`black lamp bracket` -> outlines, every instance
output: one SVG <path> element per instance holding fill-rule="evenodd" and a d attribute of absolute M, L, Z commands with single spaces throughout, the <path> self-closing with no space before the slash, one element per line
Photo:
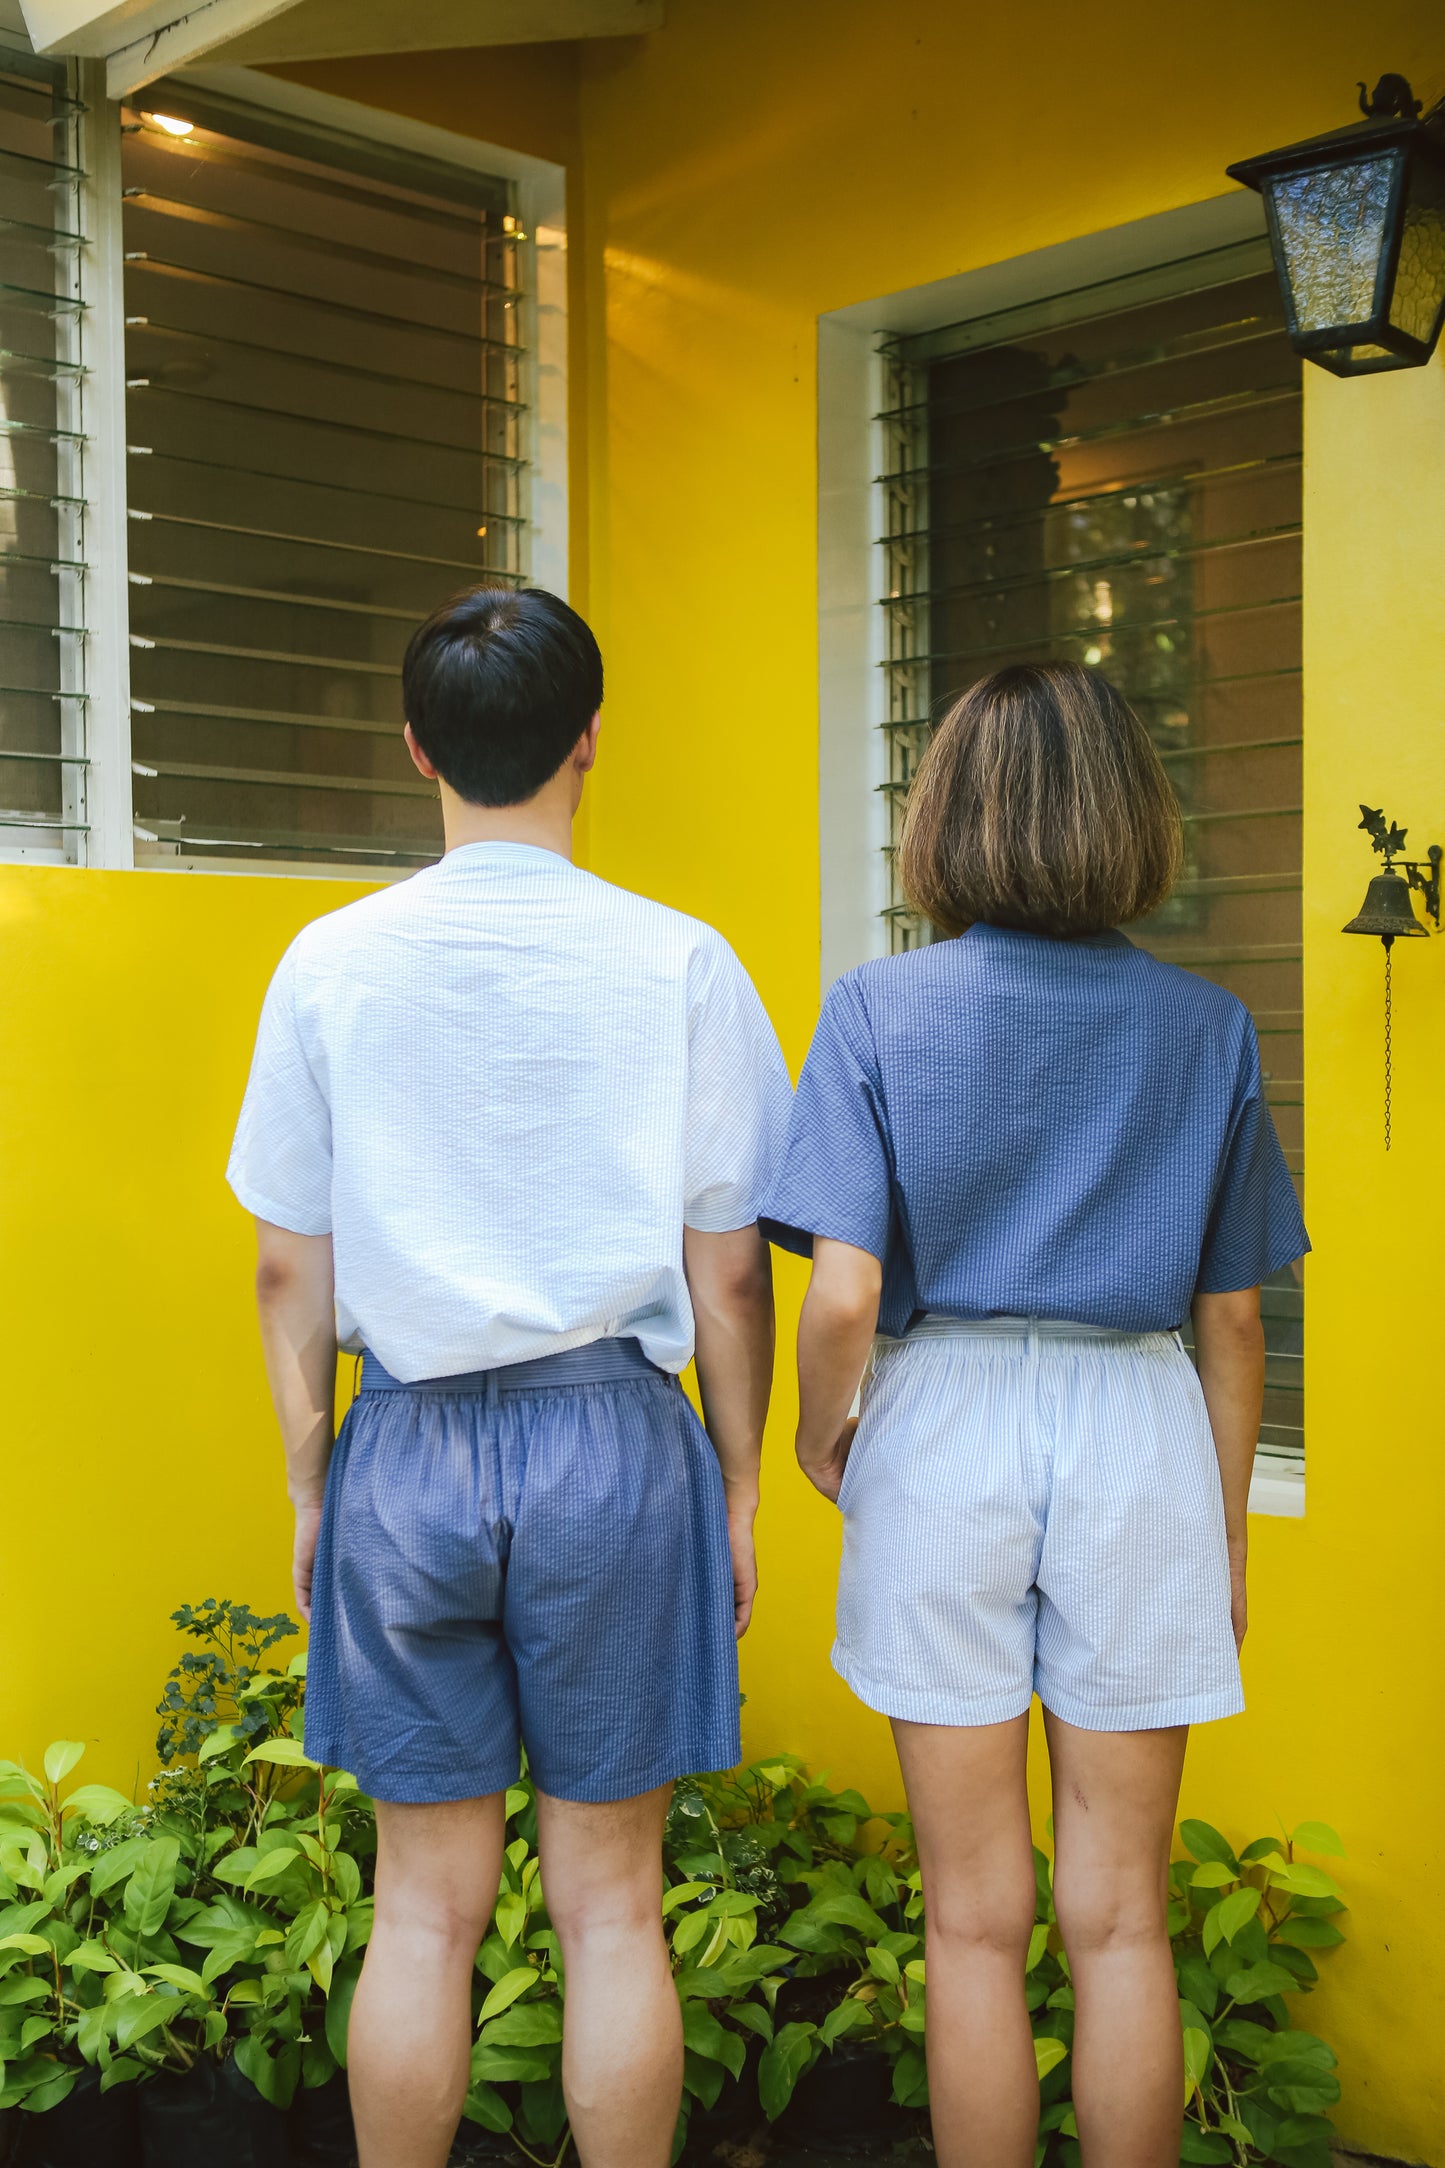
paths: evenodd
<path fill-rule="evenodd" d="M 1358 826 L 1370 835 L 1373 849 L 1383 855 L 1385 871 L 1403 874 L 1410 888 L 1421 893 L 1427 916 L 1433 921 L 1435 932 L 1441 931 L 1441 867 L 1445 852 L 1439 844 L 1430 845 L 1425 861 L 1401 858 L 1406 842 L 1407 830 L 1387 821 L 1381 809 L 1372 809 L 1362 803 L 1360 809 L 1363 817 Z"/>

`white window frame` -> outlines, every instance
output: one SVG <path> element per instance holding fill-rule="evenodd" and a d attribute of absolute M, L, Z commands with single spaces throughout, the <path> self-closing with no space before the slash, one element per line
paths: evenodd
<path fill-rule="evenodd" d="M 86 623 L 87 756 L 86 815 L 89 827 L 73 862 L 90 867 L 135 869 L 132 800 L 129 596 L 120 106 L 107 97 L 104 61 L 75 62 L 78 92 L 85 104 L 79 215 L 90 246 L 82 253 L 89 371 L 82 387 L 87 525 Z M 565 166 L 246 68 L 219 65 L 189 69 L 184 82 L 265 108 L 304 125 L 314 123 L 514 183 L 525 241 L 521 338 L 524 393 L 524 572 L 528 580 L 566 598 L 569 572 L 567 223 Z M 407 875 L 371 865 L 248 864 L 217 858 L 150 863 L 140 870 L 240 875 L 263 879 L 399 879 Z M 55 856 L 0 840 L 0 863 Z M 27 43 L 0 27 L 0 40 Z"/>
<path fill-rule="evenodd" d="M 883 670 L 885 553 L 879 541 L 887 523 L 885 427 L 876 418 L 885 407 L 882 341 L 1026 304 L 1260 235 L 1265 229 L 1259 198 L 1242 189 L 917 287 L 895 291 L 818 317 L 818 524 L 820 996 L 843 971 L 888 952 L 885 794 L 887 697 Z M 1263 1450 L 1256 1457 L 1249 1511 L 1294 1519 L 1305 1511 L 1305 1470 Z"/>

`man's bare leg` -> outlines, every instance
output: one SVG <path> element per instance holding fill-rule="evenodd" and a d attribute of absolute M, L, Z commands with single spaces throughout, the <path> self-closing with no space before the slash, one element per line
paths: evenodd
<path fill-rule="evenodd" d="M 471 1988 L 476 1951 L 487 1932 L 499 1889 L 504 1831 L 504 1794 L 451 1804 L 407 1805 L 377 1803 L 378 1841 L 375 1924 L 352 2009 L 348 2041 L 348 2076 L 361 2168 L 445 2168 L 469 2080 L 472 2037 Z"/>
<path fill-rule="evenodd" d="M 581 2168 L 668 2168 L 681 2095 L 683 2051 L 680 2012 L 661 1921 L 661 1836 L 672 1787 L 603 1806 L 560 1801 L 539 1792 L 537 1799 L 542 1882 L 547 1909 L 560 1940 L 565 1968 L 563 2084 Z"/>

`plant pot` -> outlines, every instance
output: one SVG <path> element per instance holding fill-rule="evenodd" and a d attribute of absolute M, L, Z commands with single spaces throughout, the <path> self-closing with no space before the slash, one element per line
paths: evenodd
<path fill-rule="evenodd" d="M 20 2110 L 15 2108 L 0 2110 L 0 2168 L 11 2168 L 20 2136 Z"/>
<path fill-rule="evenodd" d="M 356 2146 L 345 2073 L 339 2071 L 324 2084 L 315 2089 L 298 2088 L 287 2118 L 291 2151 L 291 2168 L 349 2168 L 355 2158 Z"/>
<path fill-rule="evenodd" d="M 290 2154 L 286 2114 L 267 2103 L 229 2058 L 221 2064 L 204 2059 L 183 2075 L 162 2075 L 142 2088 L 138 2104 L 144 2168 L 289 2168 Z"/>
<path fill-rule="evenodd" d="M 99 2070 L 86 2066 L 64 2101 L 41 2113 L 17 2110 L 12 2156 L 14 2168 L 140 2168 L 141 2158 L 137 2116 L 138 2087 L 128 2082 L 101 2093 Z"/>
<path fill-rule="evenodd" d="M 778 2128 L 801 2147 L 846 2154 L 874 2152 L 880 2143 L 904 2137 L 911 2127 L 910 2117 L 892 2100 L 892 2066 L 881 2050 L 845 2040 L 826 2053 L 801 2077 Z"/>

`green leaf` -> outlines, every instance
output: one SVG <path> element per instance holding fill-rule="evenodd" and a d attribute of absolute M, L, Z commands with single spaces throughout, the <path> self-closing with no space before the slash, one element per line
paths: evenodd
<path fill-rule="evenodd" d="M 501 2013 L 538 1982 L 538 1974 L 531 1966 L 522 1966 L 511 1970 L 490 1990 L 481 2007 L 479 2022 L 483 2022 Z"/>
<path fill-rule="evenodd" d="M 1061 2040 L 1048 2036 L 1034 2036 L 1034 2047 L 1038 2077 L 1041 2080 L 1066 2059 L 1068 2052 L 1067 2045 Z"/>
<path fill-rule="evenodd" d="M 182 2005 L 179 1998 L 152 1993 L 142 1997 L 129 1997 L 116 2006 L 116 2040 L 121 2049 L 126 2049 L 182 2014 Z"/>
<path fill-rule="evenodd" d="M 466 2119 L 494 2133 L 505 2133 L 512 2128 L 512 2114 L 501 2095 L 489 2083 L 474 2079 L 463 2103 L 462 2113 Z"/>
<path fill-rule="evenodd" d="M 85 1751 L 84 1742 L 58 1740 L 46 1748 L 43 1758 L 44 1773 L 51 1786 L 58 1786 L 80 1761 Z"/>
<path fill-rule="evenodd" d="M 250 1751 L 245 1757 L 243 1767 L 258 1761 L 265 1763 L 318 1770 L 323 1766 L 306 1754 L 301 1742 L 287 1737 L 279 1737 L 263 1743 Z"/>
<path fill-rule="evenodd" d="M 1190 1878 L 1193 1888 L 1216 1888 L 1226 1886 L 1237 1879 L 1234 1870 L 1223 1861 L 1207 1860 L 1198 1865 Z"/>
<path fill-rule="evenodd" d="M 1343 1902 L 1343 1893 L 1336 1882 L 1325 1871 L 1306 1862 L 1281 1862 L 1277 1865 L 1267 1860 L 1265 1864 L 1272 1883 L 1305 1897 L 1316 1898 L 1330 1897 Z"/>
<path fill-rule="evenodd" d="M 692 1950 L 710 1934 L 712 1924 L 706 1909 L 684 1914 L 673 1930 L 672 1945 L 675 1955 L 682 1956 Z"/>
<path fill-rule="evenodd" d="M 1301 1949 L 1328 1948 L 1341 1944 L 1345 1939 L 1340 1930 L 1324 1919 L 1291 1916 L 1276 1930 L 1272 1939 Z"/>
<path fill-rule="evenodd" d="M 308 1963 L 326 1941 L 330 1915 L 325 1900 L 316 1899 L 304 1907 L 292 1922 L 285 1939 L 285 1955 L 290 1964 L 297 1968 Z"/>
<path fill-rule="evenodd" d="M 896 1985 L 902 1974 L 897 1958 L 888 1950 L 879 1946 L 872 1946 L 867 1953 L 868 1970 L 872 1976 L 891 1985 Z"/>
<path fill-rule="evenodd" d="M 0 1981 L 0 2006 L 12 2006 L 26 2002 L 45 1998 L 53 1990 L 44 1978 L 27 1974 L 13 1973 Z"/>
<path fill-rule="evenodd" d="M 1226 1992 L 1233 2001 L 1244 2004 L 1258 2003 L 1271 1996 L 1292 1992 L 1297 1984 L 1292 1975 L 1276 1964 L 1265 1962 L 1247 1966 L 1227 1977 L 1225 1984 Z"/>
<path fill-rule="evenodd" d="M 515 1945 L 526 1924 L 528 1909 L 526 1897 L 519 1890 L 503 1889 L 499 1896 L 495 1910 L 496 1929 L 509 1950 Z"/>
<path fill-rule="evenodd" d="M 352 2001 L 360 1975 L 362 1963 L 360 1956 L 349 1956 L 341 1961 L 336 1968 L 326 2006 L 324 2027 L 327 2044 L 339 2068 L 346 2068 L 347 2035 Z"/>
<path fill-rule="evenodd" d="M 0 1937 L 0 1951 L 11 1950 L 34 1956 L 50 1954 L 52 1946 L 46 1939 L 38 1935 L 22 1931 Z"/>
<path fill-rule="evenodd" d="M 189 1968 L 166 1962 L 162 1962 L 145 1967 L 146 1976 L 158 1977 L 186 1993 L 204 1997 L 208 1991 L 199 1974 Z"/>
<path fill-rule="evenodd" d="M 1236 1937 L 1257 1912 L 1261 1901 L 1261 1892 L 1251 1885 L 1245 1885 L 1220 1900 L 1206 1916 L 1203 1928 L 1203 1940 L 1206 1953 L 1211 1952 L 1221 1940 L 1232 1945 Z"/>
<path fill-rule="evenodd" d="M 1233 1851 L 1221 1833 L 1210 1825 L 1200 1820 L 1184 1820 L 1179 1826 L 1180 1839 L 1195 1860 L 1222 1862 L 1237 1871 L 1239 1863 Z"/>
<path fill-rule="evenodd" d="M 228 1752 L 235 1744 L 239 1735 L 234 1725 L 224 1724 L 219 1726 L 203 1740 L 197 1754 L 197 1766 L 203 1766 Z"/>
<path fill-rule="evenodd" d="M 740 2036 L 724 2027 L 720 2020 L 701 2003 L 691 2002 L 683 2007 L 683 2034 L 686 2047 L 697 2054 L 725 2066 L 734 2078 L 740 2075 L 743 2065 L 745 2050 Z"/>
<path fill-rule="evenodd" d="M 1189 2025 L 1183 2032 L 1183 2043 L 1185 2078 L 1185 2106 L 1200 2087 L 1209 2068 L 1212 2052 L 1209 2033 Z"/>
<path fill-rule="evenodd" d="M 1312 1852 L 1339 1857 L 1346 1856 L 1342 1841 L 1333 1828 L 1319 1821 L 1306 1821 L 1299 1824 L 1291 1834 L 1291 1842 Z"/>
<path fill-rule="evenodd" d="M 560 2000 L 554 1997 L 540 1997 L 529 2003 L 515 2003 L 501 2014 L 485 2024 L 480 2036 L 487 2045 L 518 2047 L 549 2046 L 561 2042 L 563 2026 Z"/>
<path fill-rule="evenodd" d="M 509 1821 L 524 1810 L 529 1802 L 529 1793 L 523 1786 L 513 1786 L 507 1790 L 505 1800 L 505 1818 Z"/>
<path fill-rule="evenodd" d="M 776 2121 L 788 2104 L 798 2079 L 818 2054 L 816 2029 L 812 2024 L 789 2022 L 763 2050 L 758 2067 L 758 2085 L 760 2102 L 769 2121 Z"/>
<path fill-rule="evenodd" d="M 1179 2156 L 1181 2163 L 1196 2164 L 1225 2164 L 1231 2162 L 1233 2155 L 1232 2147 L 1226 2139 L 1215 2134 L 1202 2132 L 1196 2122 L 1186 2121 L 1182 2130 Z"/>
<path fill-rule="evenodd" d="M 79 1787 L 62 1802 L 62 1813 L 67 1814 L 78 1814 L 97 1826 L 107 1826 L 122 1814 L 133 1811 L 133 1802 L 117 1790 L 104 1785 L 96 1784 Z"/>
<path fill-rule="evenodd" d="M 667 1917 L 682 1905 L 715 1888 L 714 1884 L 702 1881 L 687 1881 L 671 1887 L 664 1892 L 661 1908 L 663 1918 Z"/>
<path fill-rule="evenodd" d="M 125 1879 L 131 1874 L 154 1840 L 142 1833 L 126 1839 L 97 1858 L 90 1872 L 89 1886 L 92 1896 L 98 1896 Z"/>
<path fill-rule="evenodd" d="M 141 1937 L 153 1936 L 164 1924 L 175 1889 L 175 1880 L 179 1859 L 179 1844 L 175 1838 L 163 1836 L 145 1839 L 145 1849 L 127 1884 L 124 1899 L 125 1916 L 133 1931 Z"/>
<path fill-rule="evenodd" d="M 1035 1925 L 1031 1933 L 1026 1962 L 1026 1973 L 1032 1973 L 1046 1954 L 1049 1934 L 1049 1923 L 1041 1922 Z"/>
<path fill-rule="evenodd" d="M 260 1854 L 244 1875 L 245 1884 L 249 1889 L 278 1877 L 297 1861 L 301 1854 L 293 1847 L 281 1845 L 275 1846 Z"/>
<path fill-rule="evenodd" d="M 831 2048 L 838 2039 L 854 2032 L 872 2030 L 873 2020 L 869 2004 L 850 1994 L 827 2014 L 819 2030 L 819 2038 L 824 2048 Z M 912 2011 L 905 2009 L 901 2021 L 906 2026 Z"/>

